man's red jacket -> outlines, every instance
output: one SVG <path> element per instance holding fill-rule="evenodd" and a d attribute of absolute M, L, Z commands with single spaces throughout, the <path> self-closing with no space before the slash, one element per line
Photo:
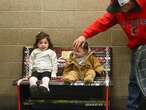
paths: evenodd
<path fill-rule="evenodd" d="M 146 44 L 146 0 L 136 0 L 137 4 L 140 6 L 140 10 L 138 11 L 133 11 L 129 13 L 125 13 L 119 12 L 114 13 L 106 12 L 102 17 L 98 19 L 92 24 L 87 28 L 84 30 L 83 35 L 87 38 L 93 37 L 95 35 L 108 29 L 113 26 L 113 25 L 118 24 L 120 25 L 127 35 L 128 39 L 128 47 L 132 49 L 141 44 Z"/>

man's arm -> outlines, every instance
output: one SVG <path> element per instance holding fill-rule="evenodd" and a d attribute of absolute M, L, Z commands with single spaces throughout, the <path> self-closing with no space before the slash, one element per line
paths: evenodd
<path fill-rule="evenodd" d="M 95 35 L 108 29 L 117 23 L 115 16 L 116 15 L 114 15 L 110 13 L 106 12 L 102 17 L 98 19 L 89 26 L 89 27 L 84 30 L 83 35 L 85 37 L 87 38 L 85 39 L 93 37 Z"/>
<path fill-rule="evenodd" d="M 95 35 L 108 29 L 117 23 L 117 21 L 115 15 L 110 13 L 106 12 L 102 17 L 98 19 L 94 22 L 87 28 L 84 30 L 83 34 L 76 39 L 75 40 L 73 43 L 73 46 L 76 48 L 78 48 L 82 43 L 86 41 L 86 39 L 93 37 Z"/>

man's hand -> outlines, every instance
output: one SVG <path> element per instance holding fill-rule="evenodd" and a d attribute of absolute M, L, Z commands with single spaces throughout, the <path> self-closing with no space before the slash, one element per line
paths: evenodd
<path fill-rule="evenodd" d="M 85 36 L 81 36 L 77 38 L 73 43 L 73 47 L 78 48 L 79 48 L 80 45 L 84 42 L 85 42 L 86 39 Z"/>

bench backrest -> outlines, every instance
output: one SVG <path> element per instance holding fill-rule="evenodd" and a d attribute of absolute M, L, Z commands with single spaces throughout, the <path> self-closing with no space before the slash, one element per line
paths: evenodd
<path fill-rule="evenodd" d="M 107 71 L 110 77 L 112 73 L 112 48 L 108 47 L 91 47 L 91 50 L 94 50 L 96 54 L 96 55 L 100 61 L 103 65 L 106 70 L 106 73 Z M 22 70 L 22 76 L 26 75 L 26 73 L 28 73 L 29 68 L 28 64 L 28 60 L 31 53 L 33 49 L 31 48 L 33 47 L 27 47 L 27 46 L 23 48 L 23 55 Z M 57 56 L 57 58 L 61 57 L 62 51 L 69 51 L 73 50 L 71 48 L 55 47 L 54 50 L 56 52 Z M 58 59 L 58 74 L 56 75 L 61 76 L 63 72 L 63 66 L 62 61 L 61 63 Z"/>

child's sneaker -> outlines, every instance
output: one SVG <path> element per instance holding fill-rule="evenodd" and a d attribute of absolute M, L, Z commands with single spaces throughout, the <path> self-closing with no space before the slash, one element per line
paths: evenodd
<path fill-rule="evenodd" d="M 49 88 L 47 88 L 43 86 L 39 86 L 39 92 L 41 97 L 46 97 L 49 93 L 50 92 Z"/>
<path fill-rule="evenodd" d="M 38 95 L 38 89 L 37 85 L 34 85 L 30 86 L 30 93 L 31 97 L 37 97 Z"/>
<path fill-rule="evenodd" d="M 40 86 L 40 88 L 41 92 L 45 93 L 50 92 L 49 88 L 43 87 L 45 86 Z"/>

